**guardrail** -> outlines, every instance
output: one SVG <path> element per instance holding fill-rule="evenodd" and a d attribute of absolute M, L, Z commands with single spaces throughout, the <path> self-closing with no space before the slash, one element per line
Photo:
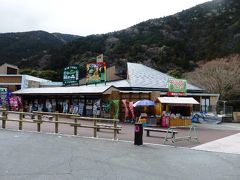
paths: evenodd
<path fill-rule="evenodd" d="M 55 124 L 55 133 L 59 133 L 59 124 L 69 125 L 74 128 L 73 129 L 73 135 L 77 135 L 78 128 L 88 128 L 93 129 L 93 137 L 97 138 L 97 133 L 99 129 L 108 129 L 113 131 L 113 139 L 117 141 L 117 134 L 121 128 L 122 127 L 117 125 L 119 121 L 118 119 L 92 118 L 94 117 L 82 117 L 78 115 L 61 113 L 55 112 L 43 112 L 33 111 L 32 113 L 26 112 L 9 111 L 2 109 L 1 108 L 0 112 L 2 112 L 2 116 L 0 116 L 0 120 L 2 121 L 2 128 L 5 129 L 6 127 L 6 122 L 9 121 L 18 122 L 19 124 L 19 130 L 23 130 L 23 123 L 33 123 L 37 124 L 37 132 L 41 132 L 41 125 L 44 123 L 50 123 Z M 79 120 L 86 120 L 91 121 L 94 123 L 91 125 L 81 124 Z M 74 122 L 63 121 L 59 121 L 59 117 L 63 117 L 68 118 L 74 120 Z M 9 119 L 8 114 L 19 114 L 18 119 L 10 118 Z M 106 126 L 102 126 L 97 122 L 104 122 L 113 123 Z M 43 117 L 45 117 L 50 119 L 52 120 L 44 120 Z M 26 119 L 27 115 L 31 117 L 30 119 Z"/>

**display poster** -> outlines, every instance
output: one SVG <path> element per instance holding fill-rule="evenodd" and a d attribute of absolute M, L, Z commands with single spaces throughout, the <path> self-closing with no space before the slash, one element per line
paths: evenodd
<path fill-rule="evenodd" d="M 101 99 L 97 100 L 94 102 L 93 109 L 93 115 L 95 116 L 99 116 L 100 114 L 100 100 Z"/>
<path fill-rule="evenodd" d="M 87 68 L 86 83 L 89 84 L 95 84 L 103 82 L 106 82 L 106 63 L 104 62 L 97 62 L 95 63 L 91 63 L 87 64 Z"/>
<path fill-rule="evenodd" d="M 81 115 L 83 115 L 84 105 L 85 104 L 80 102 L 79 105 L 79 109 L 78 113 Z"/>
<path fill-rule="evenodd" d="M 79 106 L 77 105 L 73 105 L 73 109 L 72 114 L 78 114 L 79 108 Z"/>
<path fill-rule="evenodd" d="M 105 113 L 109 113 L 110 111 L 110 102 L 108 101 L 103 101 L 102 104 L 102 111 Z"/>
<path fill-rule="evenodd" d="M 16 111 L 18 110 L 18 101 L 17 97 L 10 97 L 9 102 L 10 102 L 11 110 Z"/>
<path fill-rule="evenodd" d="M 0 107 L 6 107 L 7 106 L 8 96 L 7 88 L 0 88 Z"/>
<path fill-rule="evenodd" d="M 168 86 L 169 92 L 178 93 L 186 93 L 187 91 L 187 80 L 179 79 L 169 79 L 168 82 Z"/>
<path fill-rule="evenodd" d="M 63 113 L 67 113 L 68 111 L 68 104 L 69 103 L 65 102 L 63 104 Z"/>
<path fill-rule="evenodd" d="M 63 78 L 63 83 L 65 86 L 68 85 L 78 85 L 79 83 L 79 67 L 77 66 L 69 66 L 65 68 L 64 67 Z"/>

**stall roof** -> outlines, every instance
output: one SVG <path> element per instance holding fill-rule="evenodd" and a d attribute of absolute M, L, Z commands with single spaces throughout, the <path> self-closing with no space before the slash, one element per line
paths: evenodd
<path fill-rule="evenodd" d="M 39 94 L 37 95 L 42 94 L 46 95 L 49 94 L 84 94 L 88 93 L 89 94 L 95 94 L 104 93 L 111 88 L 115 89 L 114 87 L 106 85 L 101 86 L 89 85 L 87 86 L 80 86 L 64 87 L 60 87 L 42 88 L 31 88 L 23 89 L 13 92 L 13 94 L 30 95 Z"/>
<path fill-rule="evenodd" d="M 158 99 L 161 103 L 166 104 L 199 104 L 194 98 L 190 97 L 158 97 Z"/>

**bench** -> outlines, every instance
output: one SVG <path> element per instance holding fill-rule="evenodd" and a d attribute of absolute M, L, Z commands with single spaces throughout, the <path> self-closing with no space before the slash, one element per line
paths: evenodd
<path fill-rule="evenodd" d="M 164 145 L 167 140 L 168 142 L 168 139 L 171 139 L 172 143 L 175 143 L 175 140 L 176 134 L 179 132 L 170 128 L 167 129 L 159 128 L 146 127 L 145 126 L 144 131 L 146 131 L 146 136 L 150 136 L 150 131 L 157 132 L 162 132 L 166 133 L 166 135 L 164 141 Z"/>
<path fill-rule="evenodd" d="M 95 126 L 97 126 L 97 131 L 100 131 L 101 127 L 103 129 L 108 129 L 112 130 L 114 127 L 114 125 L 112 124 L 101 124 L 99 123 Z M 117 133 L 119 133 L 119 132 L 122 128 L 122 126 L 117 125 Z"/>

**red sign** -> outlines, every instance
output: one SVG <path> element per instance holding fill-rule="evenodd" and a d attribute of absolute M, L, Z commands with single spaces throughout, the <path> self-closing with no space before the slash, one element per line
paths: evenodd
<path fill-rule="evenodd" d="M 167 96 L 183 96 L 187 95 L 183 92 L 177 92 L 179 93 L 173 92 L 167 92 Z"/>

